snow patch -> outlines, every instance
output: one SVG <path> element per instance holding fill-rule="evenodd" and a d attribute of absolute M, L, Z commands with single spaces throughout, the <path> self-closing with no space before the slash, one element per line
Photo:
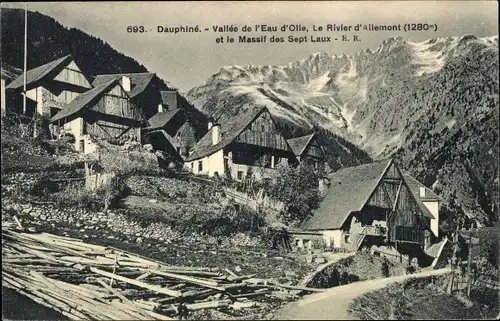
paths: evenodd
<path fill-rule="evenodd" d="M 330 79 L 329 74 L 329 72 L 327 72 L 321 76 L 310 81 L 308 85 L 306 87 L 307 90 L 313 93 L 315 93 L 320 90 L 323 89 Z"/>
<path fill-rule="evenodd" d="M 431 74 L 440 71 L 444 66 L 446 62 L 446 52 L 443 50 L 435 52 L 428 50 L 435 44 L 431 41 L 427 40 L 428 41 L 417 43 L 411 42 L 407 42 L 410 47 L 412 51 L 413 59 L 413 64 L 420 65 L 420 68 L 416 72 L 416 76 L 421 76 L 425 74 Z"/>

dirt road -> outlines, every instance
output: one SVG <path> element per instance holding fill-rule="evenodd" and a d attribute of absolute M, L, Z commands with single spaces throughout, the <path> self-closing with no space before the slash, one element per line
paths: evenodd
<path fill-rule="evenodd" d="M 332 320 L 353 319 L 347 311 L 349 303 L 358 296 L 370 292 L 383 288 L 393 283 L 404 281 L 411 278 L 419 278 L 437 275 L 442 275 L 447 273 L 451 270 L 446 268 L 437 270 L 427 271 L 415 274 L 398 276 L 367 281 L 352 283 L 347 285 L 335 287 L 323 293 L 310 295 L 292 304 L 287 306 L 277 313 L 273 319 L 280 320 L 304 320 L 308 319 L 323 320 Z"/>

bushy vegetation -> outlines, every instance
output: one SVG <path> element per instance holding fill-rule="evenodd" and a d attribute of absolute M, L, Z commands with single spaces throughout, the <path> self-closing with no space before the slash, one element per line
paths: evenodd
<path fill-rule="evenodd" d="M 276 175 L 276 179 L 267 185 L 265 189 L 269 196 L 282 202 L 286 205 L 287 209 L 283 218 L 286 223 L 297 223 L 302 221 L 311 215 L 312 210 L 316 208 L 319 204 L 320 198 L 318 186 L 319 178 L 321 174 L 311 167 L 306 165 L 302 165 L 295 168 L 284 166 L 278 168 Z"/>
<path fill-rule="evenodd" d="M 138 221 L 143 227 L 155 223 L 164 223 L 182 233 L 191 233 L 206 234 L 216 236 L 226 236 L 235 234 L 241 232 L 260 232 L 267 226 L 263 216 L 245 207 L 237 208 L 231 205 L 220 208 L 201 206 L 194 204 L 168 206 L 168 210 L 152 206 L 146 207 L 127 208 L 122 212 L 132 217 L 134 221 Z"/>
<path fill-rule="evenodd" d="M 403 283 L 394 284 L 382 289 L 369 293 L 363 295 L 353 300 L 349 305 L 349 311 L 352 316 L 364 320 L 385 320 L 446 319 L 450 320 L 465 319 L 489 319 L 497 315 L 492 314 L 493 310 L 485 310 L 478 303 L 471 302 L 470 307 L 463 303 L 464 299 L 448 294 L 443 290 L 446 278 L 440 277 L 431 277 L 419 279 L 411 279 Z"/>

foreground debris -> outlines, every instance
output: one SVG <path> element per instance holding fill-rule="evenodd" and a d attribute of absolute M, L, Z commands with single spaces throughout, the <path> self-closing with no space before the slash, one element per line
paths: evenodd
<path fill-rule="evenodd" d="M 31 233 L 14 230 L 15 225 L 2 225 L 2 285 L 18 292 L 73 319 L 109 319 L 164 320 L 187 317 L 198 310 L 215 309 L 229 317 L 240 317 L 242 311 L 256 311 L 269 300 L 277 300 L 286 301 L 295 299 L 300 295 L 312 292 L 322 292 L 323 290 L 279 284 L 268 279 L 259 279 L 252 275 L 239 275 L 227 269 L 173 266 L 118 249 L 85 243 L 81 240 L 44 233 Z"/>

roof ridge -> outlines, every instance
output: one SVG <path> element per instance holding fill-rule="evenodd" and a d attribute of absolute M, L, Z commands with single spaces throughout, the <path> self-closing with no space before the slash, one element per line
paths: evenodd
<path fill-rule="evenodd" d="M 137 75 L 145 75 L 143 74 L 153 75 L 156 73 L 152 72 L 136 72 L 138 73 L 130 72 L 127 72 L 123 73 L 112 73 L 102 74 L 98 74 L 94 77 L 103 76 L 109 76 L 130 75 L 132 74 Z"/>

